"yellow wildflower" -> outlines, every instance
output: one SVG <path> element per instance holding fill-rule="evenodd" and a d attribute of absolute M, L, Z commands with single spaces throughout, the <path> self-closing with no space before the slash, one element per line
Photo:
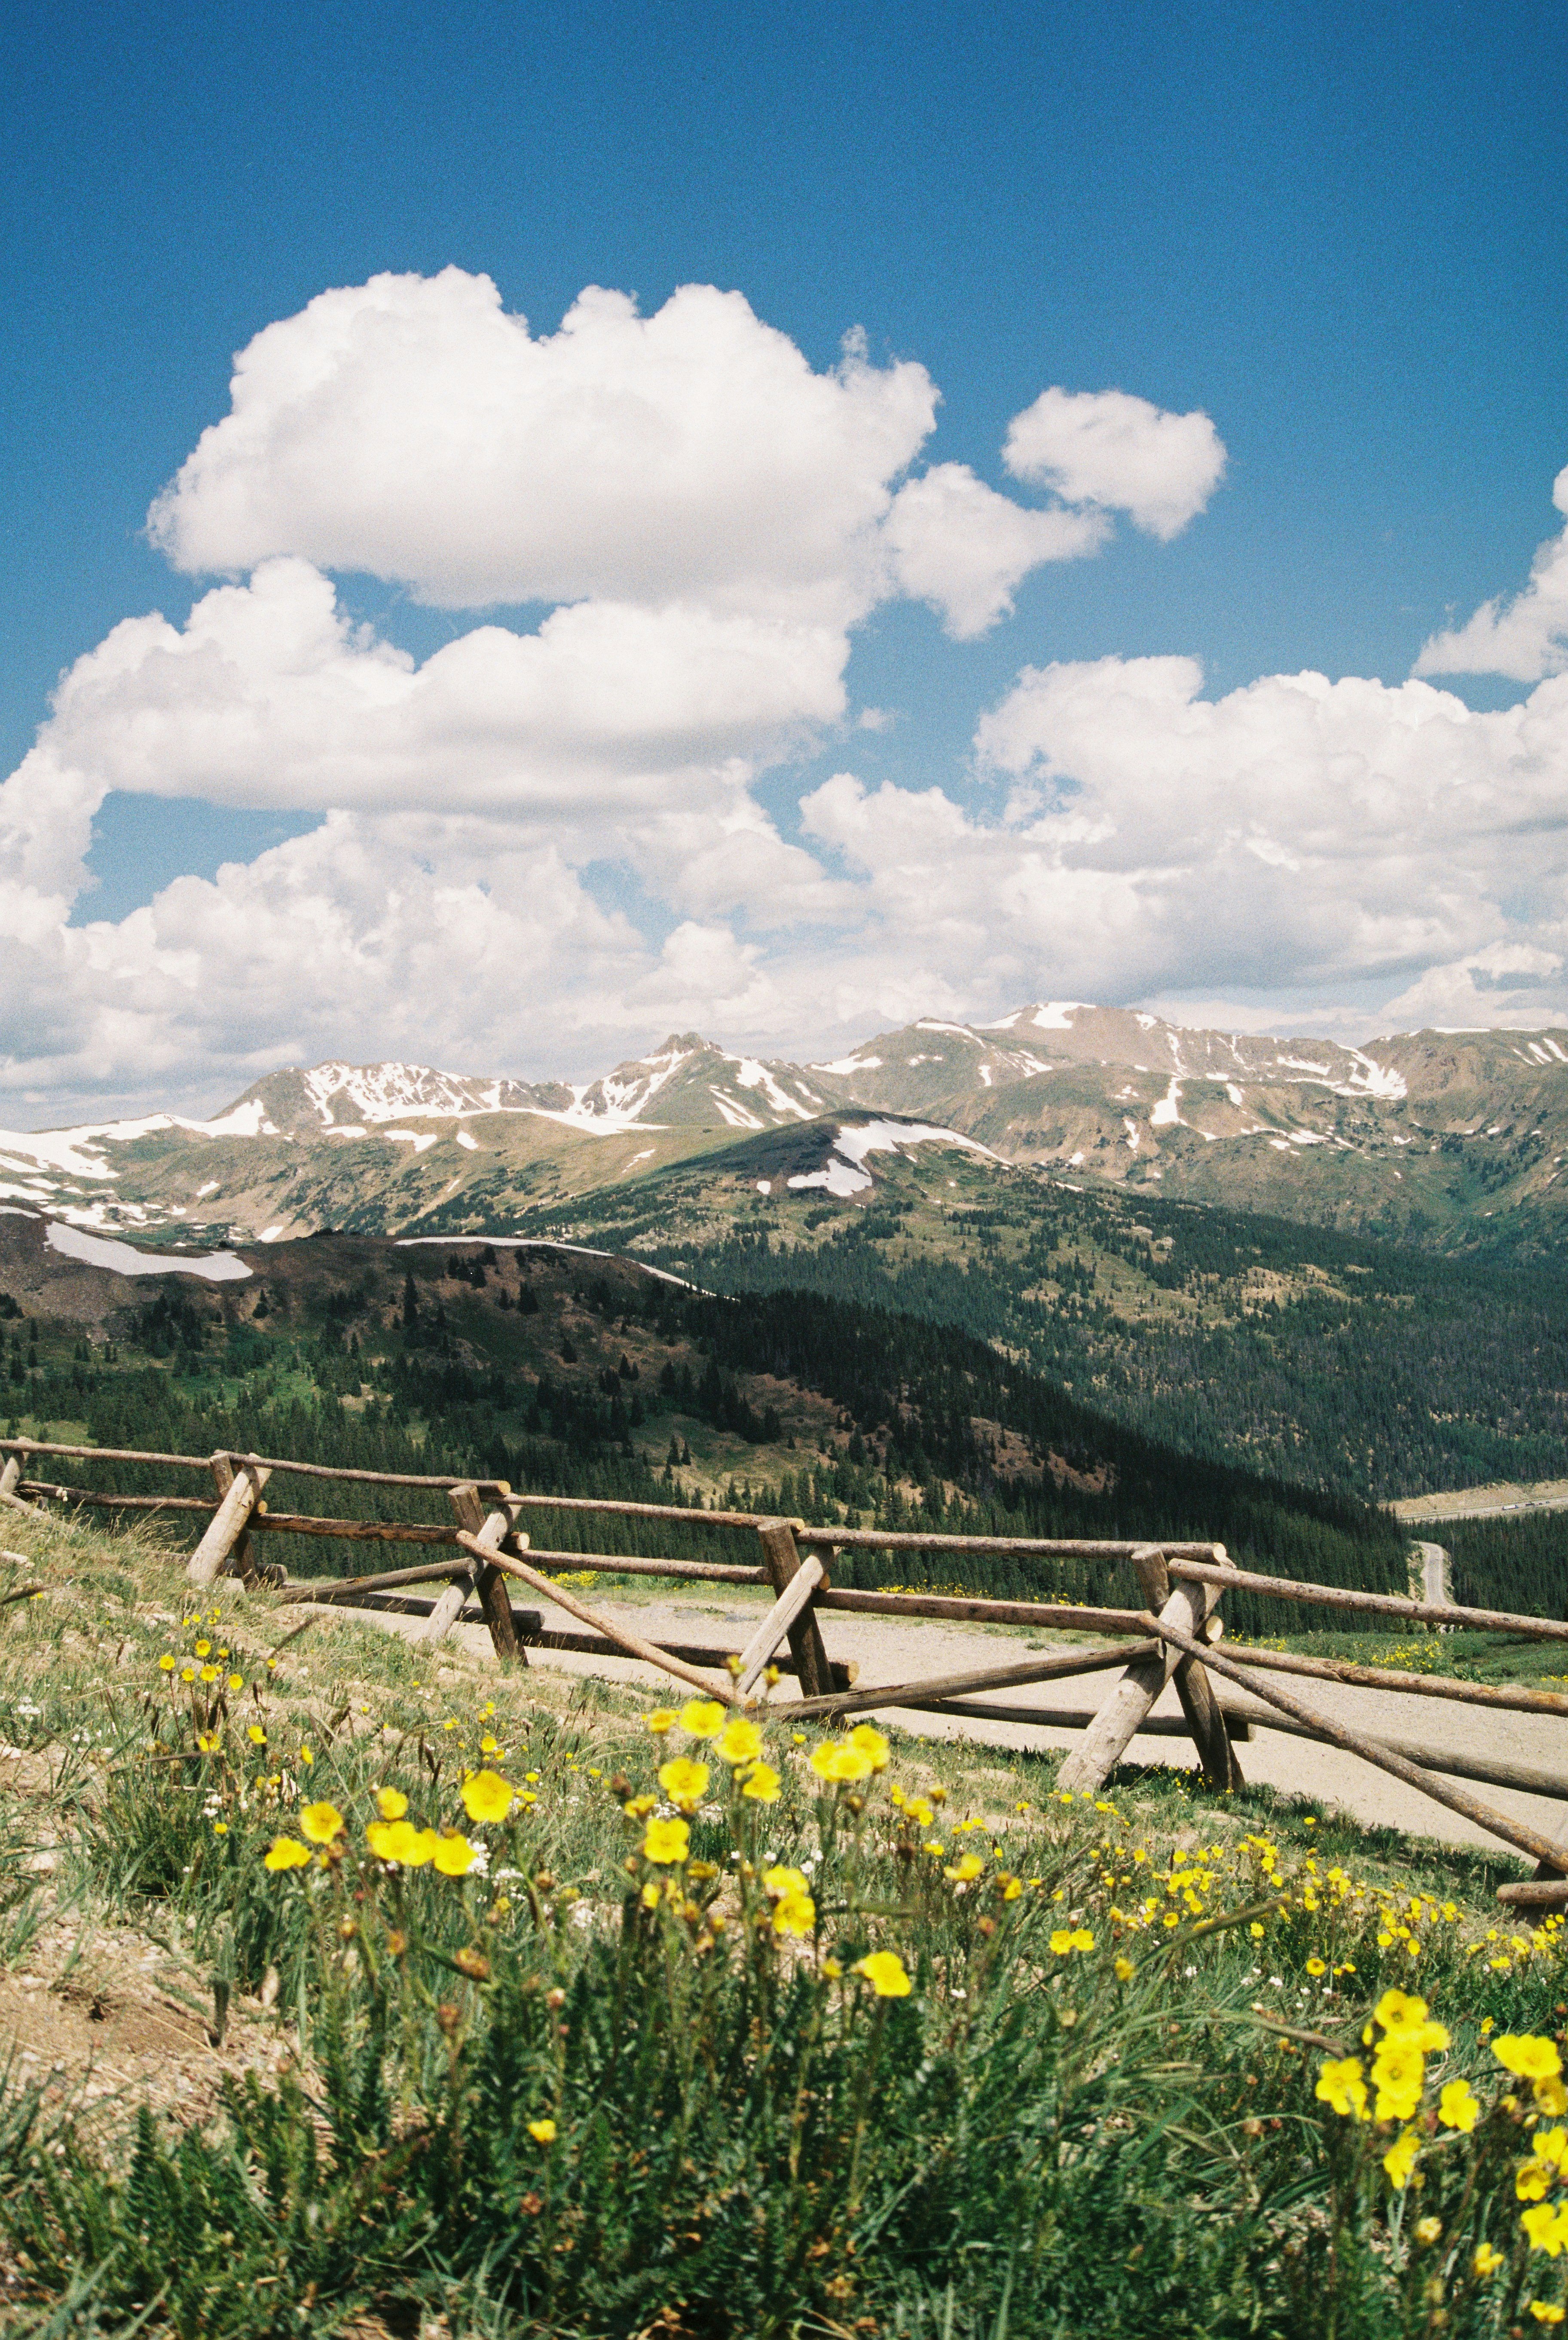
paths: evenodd
<path fill-rule="evenodd" d="M 1438 2120 L 1444 2126 L 1467 2135 L 1474 2127 L 1480 2110 L 1480 2106 L 1466 2080 L 1460 2078 L 1447 2083 L 1441 2091 L 1437 2110 Z"/>
<path fill-rule="evenodd" d="M 204 1659 L 211 1654 L 211 1642 L 206 1640 L 200 1640 L 194 1645 L 194 1653 L 197 1657 Z"/>
<path fill-rule="evenodd" d="M 792 1867 L 776 1865 L 765 1870 L 761 1880 L 765 1892 L 774 1899 L 794 1895 L 804 1895 L 809 1892 L 809 1882 L 803 1872 Z"/>
<path fill-rule="evenodd" d="M 912 1983 L 897 1953 L 884 1950 L 869 1954 L 855 1963 L 853 1970 L 864 1978 L 879 1998 L 902 1998 L 912 1994 Z"/>
<path fill-rule="evenodd" d="M 1321 1977 L 1326 1970 L 1326 1963 L 1321 1958 L 1313 1957 L 1307 1959 L 1305 1969 L 1310 1977 Z"/>
<path fill-rule="evenodd" d="M 377 1791 L 375 1800 L 382 1820 L 394 1821 L 405 1817 L 409 1809 L 409 1800 L 402 1792 L 391 1788 L 383 1788 Z"/>
<path fill-rule="evenodd" d="M 670 1708 L 659 1708 L 644 1716 L 645 1726 L 656 1735 L 666 1735 L 680 1719 L 677 1710 Z"/>
<path fill-rule="evenodd" d="M 850 1731 L 848 1744 L 867 1759 L 873 1772 L 880 1772 L 887 1767 L 891 1753 L 890 1743 L 883 1734 L 869 1723 L 862 1723 Z"/>
<path fill-rule="evenodd" d="M 346 1826 L 343 1817 L 330 1802 L 323 1800 L 303 1807 L 299 1814 L 299 1823 L 302 1833 L 311 1842 L 320 1845 L 330 1845 L 336 1837 L 344 1832 Z"/>
<path fill-rule="evenodd" d="M 1504 2255 L 1489 2243 L 1483 2241 L 1476 2248 L 1473 2256 L 1472 2264 L 1473 2272 L 1479 2278 L 1484 2278 L 1504 2263 Z"/>
<path fill-rule="evenodd" d="M 1407 2128 L 1382 2157 L 1382 2165 L 1393 2186 L 1397 2189 L 1403 2189 L 1407 2183 L 1417 2158 L 1419 2141 L 1417 2134 L 1414 2129 Z"/>
<path fill-rule="evenodd" d="M 1368 2117 L 1368 2097 L 1359 2058 L 1348 2057 L 1326 2061 L 1320 2068 L 1314 2095 L 1341 2116 L 1365 2121 Z"/>
<path fill-rule="evenodd" d="M 685 1819 L 652 1818 L 648 1822 L 641 1849 L 644 1858 L 655 1863 L 663 1865 L 685 1863 L 689 1851 L 689 1828 Z"/>
<path fill-rule="evenodd" d="M 1118 1980 L 1124 1983 L 1131 1979 L 1135 1971 L 1132 1962 L 1123 1956 L 1119 1956 L 1114 1964 L 1114 1972 Z"/>
<path fill-rule="evenodd" d="M 1533 2249 L 1543 2249 L 1552 2257 L 1559 2256 L 1568 2243 L 1568 2205 L 1551 2206 L 1542 2202 L 1522 2213 L 1520 2222 Z"/>
<path fill-rule="evenodd" d="M 259 1748 L 267 1746 L 267 1735 L 263 1727 L 253 1722 L 248 1728 L 247 1736 L 251 1743 Z"/>
<path fill-rule="evenodd" d="M 1443 2232 L 1441 2218 L 1429 2214 L 1418 2220 L 1415 2229 L 1417 2240 L 1428 2246 L 1438 2239 Z"/>
<path fill-rule="evenodd" d="M 433 1851 L 433 1864 L 439 1872 L 447 1877 L 457 1878 L 466 1874 L 478 1859 L 480 1848 L 459 1832 L 453 1831 L 439 1837 Z"/>
<path fill-rule="evenodd" d="M 165 1653 L 160 1657 L 158 1663 L 160 1670 L 167 1673 L 173 1672 L 175 1667 L 176 1661 L 173 1654 Z"/>
<path fill-rule="evenodd" d="M 1558 2049 L 1550 2038 L 1524 2035 L 1502 2034 L 1491 2041 L 1492 2052 L 1505 2069 L 1518 2077 L 1532 2079 L 1557 2077 L 1562 2072 L 1562 2064 Z"/>
<path fill-rule="evenodd" d="M 708 1766 L 684 1757 L 677 1757 L 665 1763 L 658 1772 L 659 1784 L 670 1800 L 685 1812 L 689 1813 L 695 1810 L 707 1788 L 710 1775 Z"/>
<path fill-rule="evenodd" d="M 774 1931 L 779 1934 L 801 1938 L 812 1932 L 815 1920 L 815 1903 L 808 1892 L 789 1893 L 776 1902 L 772 1919 Z"/>
<path fill-rule="evenodd" d="M 499 1774 L 487 1768 L 477 1772 L 464 1781 L 461 1791 L 463 1805 L 470 1820 L 480 1824 L 498 1823 L 506 1819 L 515 1800 L 513 1788 Z"/>
<path fill-rule="evenodd" d="M 682 1709 L 679 1719 L 682 1728 L 691 1736 L 708 1740 L 717 1735 L 723 1727 L 726 1711 L 719 1702 L 713 1700 L 691 1700 Z"/>
<path fill-rule="evenodd" d="M 778 1801 L 781 1790 L 781 1775 L 765 1762 L 758 1760 L 750 1768 L 741 1791 L 744 1798 L 764 1803 Z"/>
<path fill-rule="evenodd" d="M 557 2135 L 557 2123 L 552 2119 L 547 2117 L 531 2121 L 527 2124 L 528 2134 L 537 2144 L 546 2145 L 555 2142 Z"/>
<path fill-rule="evenodd" d="M 264 1858 L 264 1868 L 273 1871 L 282 1871 L 308 1865 L 312 1858 L 307 1846 L 290 1837 L 282 1836 L 275 1839 Z"/>
<path fill-rule="evenodd" d="M 229 1692 L 237 1695 L 243 1689 L 243 1679 L 238 1672 L 232 1672 L 228 1676 L 226 1686 Z"/>
<path fill-rule="evenodd" d="M 762 1754 L 764 1742 L 762 1731 L 755 1723 L 737 1716 L 733 1715 L 714 1744 L 714 1752 L 727 1765 L 735 1768 L 755 1761 Z"/>
<path fill-rule="evenodd" d="M 871 1777 L 873 1767 L 869 1758 L 849 1743 L 828 1740 L 822 1742 L 814 1750 L 809 1760 L 813 1770 L 825 1782 L 832 1784 L 853 1784 Z"/>
<path fill-rule="evenodd" d="M 1563 2323 L 1568 2312 L 1563 2305 L 1532 2299 L 1530 2305 L 1530 2311 L 1533 2318 L 1542 2325 L 1555 2325 Z"/>
<path fill-rule="evenodd" d="M 943 1873 L 948 1881 L 955 1883 L 970 1883 L 982 1874 L 985 1864 L 980 1856 L 971 1852 L 964 1854 L 954 1865 L 946 1867 Z"/>

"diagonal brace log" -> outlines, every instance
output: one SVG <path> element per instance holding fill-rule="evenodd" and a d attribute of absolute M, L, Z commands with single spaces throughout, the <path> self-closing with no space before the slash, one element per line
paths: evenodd
<path fill-rule="evenodd" d="M 518 1559 L 492 1550 L 461 1529 L 457 1537 L 460 1547 L 506 1575 L 528 1583 L 533 1590 L 615 1645 L 621 1654 L 639 1661 L 698 1689 L 708 1698 L 733 1708 L 740 1704 L 728 1681 L 718 1682 L 588 1608 L 563 1587 Z"/>
<path fill-rule="evenodd" d="M 851 1688 L 823 1697 L 793 1702 L 774 1710 L 778 1719 L 790 1720 L 843 1716 L 891 1707 L 917 1707 L 977 1691 L 1016 1687 L 1115 1668 L 1159 1654 L 1159 1644 L 1152 1639 L 1113 1643 L 1099 1648 L 1078 1648 L 1005 1667 L 973 1671 L 920 1681 Z"/>
<path fill-rule="evenodd" d="M 1130 1665 L 1098 1710 L 1079 1747 L 1067 1755 L 1057 1783 L 1064 1792 L 1097 1792 L 1148 1716 L 1177 1666 L 1178 1651 L 1169 1643 L 1162 1654 Z M 1187 1631 L 1199 1631 L 1218 1594 L 1204 1587 L 1182 1582 L 1171 1589 L 1160 1610 L 1160 1620 Z M 1133 1556 L 1135 1565 L 1148 1552 L 1159 1559 L 1158 1547 L 1140 1547 Z M 1207 1770 L 1212 1752 L 1199 1741 Z M 1228 1740 L 1220 1723 L 1220 1736 L 1226 1737 L 1228 1766 Z M 1228 1768 L 1222 1776 L 1228 1785 Z"/>
<path fill-rule="evenodd" d="M 241 1462 L 188 1563 L 187 1579 L 192 1584 L 204 1585 L 212 1581 L 231 1565 L 238 1547 L 242 1545 L 249 1520 L 271 1473 L 268 1466 Z"/>
<path fill-rule="evenodd" d="M 498 1662 L 504 1666 L 528 1663 L 526 1651 L 518 1641 L 505 1579 L 491 1562 L 479 1562 L 470 1573 Z M 476 1482 L 449 1489 L 449 1498 L 462 1528 L 493 1548 L 509 1541 L 515 1549 L 528 1546 L 528 1535 L 515 1535 L 509 1510 L 489 1511 Z M 462 1611 L 460 1600 L 455 1615 Z"/>
<path fill-rule="evenodd" d="M 821 1556 L 814 1552 L 804 1556 L 794 1574 L 742 1652 L 736 1678 L 736 1695 L 743 1702 L 748 1701 L 754 1686 L 819 1586 L 826 1581 Z"/>
<path fill-rule="evenodd" d="M 1183 1656 L 1174 1667 L 1174 1685 L 1208 1783 L 1222 1791 L 1244 1785 L 1243 1774 L 1222 1712 L 1206 1671 L 1199 1661 Z M 1162 1553 L 1157 1548 L 1145 1548 L 1131 1554 L 1131 1563 L 1151 1611 L 1160 1611 L 1170 1597 L 1171 1585 Z M 1218 1587 L 1206 1587 L 1206 1611 L 1217 1605 Z M 1215 1546 L 1216 1561 L 1222 1567 L 1232 1566 L 1222 1544 Z"/>
<path fill-rule="evenodd" d="M 1302 1724 L 1312 1726 L 1314 1735 L 1381 1769 L 1539 1861 L 1559 1867 L 1568 1852 L 1529 1824 L 1497 1810 L 1404 1758 L 1382 1742 L 1364 1737 L 1312 1709 L 1208 1647 L 1204 1647 L 1164 1612 L 1148 1622 L 1160 1637 Z"/>
<path fill-rule="evenodd" d="M 829 1693 L 834 1687 L 833 1676 L 810 1600 L 788 1627 L 787 1638 L 804 1697 L 817 1697 Z M 758 1529 L 764 1565 L 769 1581 L 782 1598 L 788 1591 L 803 1564 L 791 1521 L 780 1519 L 763 1522 Z M 825 1572 L 830 1549 L 824 1546 L 814 1554 Z M 825 1574 L 813 1592 L 825 1585 Z"/>

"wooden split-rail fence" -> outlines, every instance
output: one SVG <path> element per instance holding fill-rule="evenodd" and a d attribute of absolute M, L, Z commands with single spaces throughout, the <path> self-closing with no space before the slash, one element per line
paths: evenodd
<path fill-rule="evenodd" d="M 1060 1769 L 1061 1789 L 1095 1793 L 1138 1735 L 1190 1735 L 1206 1780 L 1221 1790 L 1243 1783 L 1236 1746 L 1260 1726 L 1341 1749 L 1410 1786 L 1538 1863 L 1533 1881 L 1500 1887 L 1499 1899 L 1523 1908 L 1568 1905 L 1568 1841 L 1472 1796 L 1460 1779 L 1568 1802 L 1568 1775 L 1458 1750 L 1370 1736 L 1303 1702 L 1275 1678 L 1287 1675 L 1500 1710 L 1568 1718 L 1568 1698 L 1547 1691 L 1476 1683 L 1235 1644 L 1224 1646 L 1219 1601 L 1228 1589 L 1413 1626 L 1464 1628 L 1551 1642 L 1568 1642 L 1568 1621 L 1420 1601 L 1240 1570 L 1219 1543 L 985 1537 L 852 1528 L 735 1512 L 515 1492 L 504 1482 L 357 1470 L 223 1451 L 202 1457 L 18 1440 L 0 1441 L 0 1506 L 34 1513 L 41 1501 L 116 1512 L 207 1515 L 186 1576 L 201 1587 L 227 1573 L 272 1587 L 284 1602 L 392 1608 L 424 1615 L 421 1640 L 437 1642 L 467 1614 L 487 1625 L 499 1662 L 526 1666 L 529 1648 L 637 1661 L 733 1709 L 753 1711 L 781 1675 L 794 1676 L 800 1694 L 772 1708 L 781 1720 L 825 1722 L 892 1708 L 1084 1732 Z M 1126 1559 L 1144 1597 L 1141 1610 L 833 1585 L 834 1555 L 853 1550 L 1019 1558 Z M 955 1621 L 1104 1638 L 1100 1650 L 1075 1647 L 935 1678 L 866 1686 L 853 1665 L 829 1660 L 820 1620 L 836 1612 Z M 584 1601 L 558 1579 L 577 1571 L 768 1587 L 774 1599 L 742 1651 L 647 1640 Z M 754 1532 L 758 1557 L 753 1564 L 534 1548 L 521 1522 L 537 1511 Z M 273 1475 L 446 1493 L 451 1522 L 360 1520 L 272 1511 L 263 1495 Z M 278 1533 L 445 1548 L 412 1566 L 330 1581 L 297 1581 L 257 1562 L 255 1538 Z M 43 1456 L 206 1472 L 214 1484 L 211 1497 L 126 1495 L 33 1476 Z M 997 1701 L 995 1693 L 1114 1669 L 1118 1677 L 1096 1711 Z M 569 1616 L 583 1631 L 547 1630 L 542 1611 L 513 1605 L 514 1582 Z M 1167 1685 L 1175 1686 L 1180 1716 L 1151 1713 Z M 1222 1700 L 1216 1682 L 1244 1688 L 1258 1704 Z"/>

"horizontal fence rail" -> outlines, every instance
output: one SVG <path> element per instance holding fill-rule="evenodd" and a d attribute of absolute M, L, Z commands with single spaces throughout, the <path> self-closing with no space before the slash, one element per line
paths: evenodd
<path fill-rule="evenodd" d="M 1538 1863 L 1533 1881 L 1501 1888 L 1503 1899 L 1526 1908 L 1568 1905 L 1568 1842 L 1453 1785 L 1458 1778 L 1568 1802 L 1568 1778 L 1547 1769 L 1436 1745 L 1372 1736 L 1302 1703 L 1270 1677 L 1281 1674 L 1494 1710 L 1568 1716 L 1568 1696 L 1225 1642 L 1219 1601 L 1237 1591 L 1408 1625 L 1453 1626 L 1545 1642 L 1568 1641 L 1568 1621 L 1408 1600 L 1238 1568 L 1218 1542 L 991 1537 L 813 1523 L 754 1512 L 515 1491 L 504 1481 L 355 1469 L 225 1451 L 201 1456 L 16 1439 L 0 1442 L 0 1504 L 36 1516 L 39 1502 L 204 1522 L 186 1572 L 198 1584 L 224 1572 L 271 1586 L 287 1603 L 402 1612 L 432 1642 L 463 1621 L 486 1625 L 500 1662 L 528 1665 L 530 1650 L 646 1664 L 734 1709 L 754 1710 L 778 1680 L 792 1678 L 799 1695 L 774 1707 L 781 1719 L 837 1723 L 855 1714 L 894 1710 L 1082 1732 L 1062 1766 L 1060 1785 L 1096 1792 L 1137 1736 L 1189 1736 L 1211 1785 L 1242 1784 L 1236 1750 L 1262 1728 L 1337 1748 L 1395 1777 Z M 1143 1608 L 833 1583 L 836 1554 L 863 1552 L 1125 1562 L 1137 1580 Z M 839 1613 L 1072 1633 L 1078 1645 L 1009 1663 L 879 1685 L 861 1683 L 854 1664 L 828 1657 L 819 1624 Z M 764 1588 L 774 1596 L 742 1651 L 644 1635 L 583 1601 L 567 1579 L 604 1574 Z M 537 1512 L 753 1533 L 755 1562 L 534 1548 L 521 1523 Z M 447 1521 L 340 1519 L 270 1510 L 263 1492 L 274 1474 L 444 1495 L 452 1513 Z M 427 1547 L 430 1555 L 413 1565 L 324 1581 L 286 1580 L 282 1569 L 258 1570 L 251 1539 L 277 1534 Z M 41 1456 L 208 1473 L 212 1495 L 120 1493 L 22 1474 Z M 1112 1671 L 1117 1675 L 1097 1710 L 998 1700 L 994 1693 Z M 511 1586 L 524 1587 L 584 1631 L 547 1625 L 544 1609 L 515 1606 Z M 1178 1716 L 1150 1711 L 1169 1684 L 1178 1692 Z M 1218 1699 L 1216 1681 L 1252 1693 L 1246 1704 Z"/>

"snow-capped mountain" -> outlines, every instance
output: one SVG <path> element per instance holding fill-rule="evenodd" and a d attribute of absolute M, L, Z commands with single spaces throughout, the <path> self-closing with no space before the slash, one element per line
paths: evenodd
<path fill-rule="evenodd" d="M 986 1026 L 926 1016 L 839 1056 L 800 1064 L 740 1056 L 686 1032 L 587 1083 L 532 1083 L 410 1065 L 330 1063 L 271 1073 L 211 1121 L 166 1115 L 0 1137 L 0 1208 L 36 1211 L 86 1227 L 270 1239 L 330 1225 L 364 1230 L 503 1226 L 523 1212 L 565 1210 L 588 1192 L 754 1143 L 758 1171 L 837 1192 L 843 1132 L 891 1115 L 971 1141 L 999 1165 L 1153 1187 L 1166 1194 L 1415 1234 L 1524 1209 L 1552 1216 L 1568 1185 L 1568 1031 L 1417 1033 L 1356 1047 L 1179 1026 L 1143 1011 L 1053 1001 L 1021 1007 Z"/>

